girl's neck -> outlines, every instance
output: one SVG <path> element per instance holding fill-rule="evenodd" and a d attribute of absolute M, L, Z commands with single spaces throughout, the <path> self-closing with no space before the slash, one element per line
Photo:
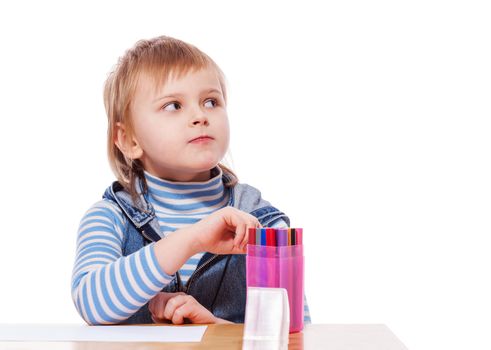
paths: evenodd
<path fill-rule="evenodd" d="M 208 181 L 213 178 L 220 174 L 221 172 L 220 168 L 217 166 L 210 170 L 197 174 L 191 174 L 187 176 L 181 173 L 179 176 L 166 176 L 164 177 L 158 176 L 149 171 L 144 171 L 147 176 L 154 177 L 166 182 L 179 183 L 200 183 Z"/>

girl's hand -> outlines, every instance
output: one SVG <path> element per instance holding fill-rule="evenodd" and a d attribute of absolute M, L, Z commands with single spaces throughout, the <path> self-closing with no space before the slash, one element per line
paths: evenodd
<path fill-rule="evenodd" d="M 229 322 L 216 317 L 208 310 L 200 304 L 191 296 L 184 293 L 169 293 L 159 292 L 149 303 L 149 310 L 152 316 L 153 321 L 157 323 L 166 323 L 170 321 L 174 324 L 183 324 L 187 318 L 192 323 L 204 324 Z"/>
<path fill-rule="evenodd" d="M 252 228 L 261 227 L 260 223 L 254 216 L 239 210 L 232 207 L 226 207 L 214 212 L 198 222 L 175 231 L 168 234 L 166 238 L 158 241 L 154 245 L 154 249 L 158 263 L 165 273 L 171 275 L 175 273 L 192 256 L 200 252 L 208 252 L 218 254 L 245 254 L 248 240 L 248 228 Z"/>
<path fill-rule="evenodd" d="M 192 226 L 195 237 L 196 251 L 201 252 L 206 251 L 217 254 L 231 254 L 246 253 L 246 245 L 248 241 L 248 228 L 252 227 L 256 228 L 261 226 L 257 218 L 247 213 L 232 207 L 225 207 L 213 213 Z"/>

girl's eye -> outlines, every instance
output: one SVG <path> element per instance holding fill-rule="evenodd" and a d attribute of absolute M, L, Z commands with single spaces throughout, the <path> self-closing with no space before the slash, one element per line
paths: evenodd
<path fill-rule="evenodd" d="M 217 103 L 217 101 L 213 99 L 210 99 L 205 101 L 205 107 L 210 108 L 216 107 Z"/>
<path fill-rule="evenodd" d="M 180 104 L 177 102 L 172 102 L 162 107 L 162 109 L 168 111 L 172 111 L 177 110 L 181 108 Z"/>

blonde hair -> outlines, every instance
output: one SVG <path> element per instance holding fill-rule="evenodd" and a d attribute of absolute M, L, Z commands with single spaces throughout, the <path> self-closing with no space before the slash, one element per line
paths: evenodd
<path fill-rule="evenodd" d="M 137 197 L 136 182 L 138 178 L 142 180 L 143 192 L 147 192 L 147 186 L 143 171 L 142 163 L 138 160 L 131 159 L 124 154 L 115 143 L 116 131 L 116 125 L 120 123 L 125 126 L 126 137 L 133 135 L 133 129 L 130 108 L 138 83 L 142 76 L 149 77 L 154 84 L 156 89 L 164 84 L 171 74 L 177 78 L 191 71 L 209 67 L 216 69 L 225 101 L 227 100 L 224 74 L 215 62 L 207 55 L 194 46 L 177 39 L 165 36 L 161 36 L 152 39 L 139 41 L 120 58 L 114 69 L 109 75 L 104 86 L 104 102 L 108 120 L 107 148 L 109 163 L 120 184 L 130 193 L 135 203 Z M 237 176 L 227 167 L 220 163 L 218 165 L 223 171 L 226 187 L 233 187 L 238 181 Z"/>

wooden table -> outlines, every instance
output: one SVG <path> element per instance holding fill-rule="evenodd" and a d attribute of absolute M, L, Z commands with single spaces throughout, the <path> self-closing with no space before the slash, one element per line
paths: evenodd
<path fill-rule="evenodd" d="M 384 324 L 336 325 L 308 324 L 302 332 L 290 334 L 288 349 L 301 349 L 358 350 L 408 350 Z M 243 324 L 225 324 L 223 325 L 209 325 L 200 343 L 163 343 L 83 342 L 0 342 L 0 349 L 9 349 L 22 350 L 26 349 L 53 350 L 121 350 L 192 349 L 242 349 L 243 341 Z M 247 349 L 272 349 L 269 345 L 255 343 Z"/>

